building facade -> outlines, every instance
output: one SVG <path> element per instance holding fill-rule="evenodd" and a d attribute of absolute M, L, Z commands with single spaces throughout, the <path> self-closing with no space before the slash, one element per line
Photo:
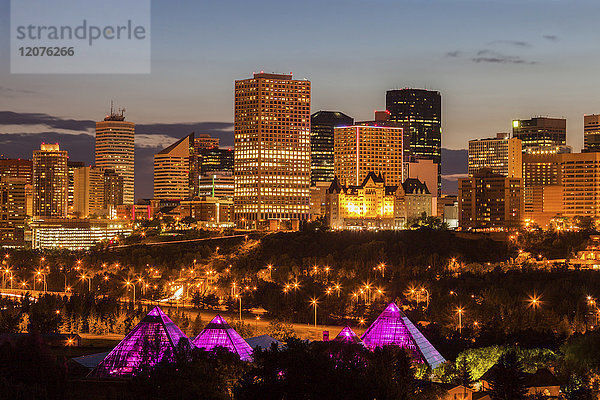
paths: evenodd
<path fill-rule="evenodd" d="M 311 152 L 311 186 L 315 186 L 317 182 L 332 182 L 334 177 L 334 127 L 351 126 L 354 124 L 354 119 L 345 114 L 338 111 L 319 111 L 311 115 L 311 132 L 310 136 Z"/>
<path fill-rule="evenodd" d="M 104 120 L 96 123 L 95 161 L 95 165 L 100 168 L 113 170 L 118 174 L 123 177 L 123 202 L 126 204 L 133 204 L 135 199 L 134 196 L 134 166 L 135 144 L 135 123 L 126 121 L 122 110 L 118 114 L 111 109 L 111 113 L 104 118 Z"/>
<path fill-rule="evenodd" d="M 24 234 L 27 217 L 27 187 L 30 186 L 25 178 L 0 177 L 0 245 L 5 246 L 24 246 Z"/>
<path fill-rule="evenodd" d="M 232 173 L 227 171 L 223 172 L 216 172 L 205 175 L 200 178 L 198 188 L 198 197 L 213 197 L 223 199 L 228 199 L 233 200 L 234 194 L 234 177 Z"/>
<path fill-rule="evenodd" d="M 89 219 L 46 219 L 35 221 L 30 224 L 32 232 L 32 249 L 51 249 L 84 250 L 89 249 L 102 241 L 107 241 L 116 240 L 121 236 L 125 237 L 131 235 L 132 231 L 131 223 L 125 221 Z"/>
<path fill-rule="evenodd" d="M 61 151 L 58 144 L 42 144 L 39 150 L 33 151 L 33 217 L 44 217 L 63 218 L 67 216 L 68 206 L 68 174 L 67 163 L 68 157 L 66 151 Z"/>
<path fill-rule="evenodd" d="M 516 138 L 510 138 L 508 133 L 498 133 L 496 138 L 469 140 L 468 157 L 468 172 L 471 177 L 480 170 L 484 168 L 491 169 L 492 172 L 503 176 L 520 178 L 523 176 L 522 167 L 522 144 L 520 139 Z"/>
<path fill-rule="evenodd" d="M 195 165 L 194 160 L 194 133 L 192 133 L 164 149 L 154 156 L 154 198 L 159 199 L 186 199 L 192 197 L 194 193 L 194 188 L 197 184 L 194 180 L 193 166 Z"/>
<path fill-rule="evenodd" d="M 596 152 L 600 151 L 600 114 L 592 114 L 590 115 L 584 115 L 584 147 L 582 152 Z"/>
<path fill-rule="evenodd" d="M 441 196 L 441 93 L 436 91 L 406 88 L 397 90 L 387 90 L 386 95 L 386 109 L 390 114 L 390 121 L 402 123 L 405 129 L 405 134 L 410 144 L 410 153 L 412 157 L 431 160 L 438 165 L 438 178 L 437 197 Z"/>
<path fill-rule="evenodd" d="M 522 178 L 512 178 L 492 173 L 490 169 L 482 169 L 471 177 L 459 179 L 459 224 L 462 229 L 489 230 L 487 231 L 518 229 L 523 220 L 523 211 L 524 207 Z"/>
<path fill-rule="evenodd" d="M 277 226 L 278 221 L 300 221 L 309 219 L 310 179 L 310 116 L 311 82 L 306 80 L 294 80 L 291 75 L 256 73 L 252 78 L 235 81 L 235 144 L 234 148 L 235 182 L 235 216 L 241 226 L 264 228 Z"/>
<path fill-rule="evenodd" d="M 325 213 L 328 226 L 334 229 L 405 229 L 408 222 L 424 213 L 432 216 L 432 196 L 423 182 L 416 179 L 407 179 L 402 185 L 386 185 L 384 178 L 380 175 L 370 172 L 360 185 L 342 185 L 336 177 L 326 192 L 326 198 Z"/>
<path fill-rule="evenodd" d="M 401 184 L 404 180 L 403 145 L 403 128 L 392 126 L 383 126 L 377 122 L 363 125 L 355 125 L 335 128 L 334 149 L 334 173 L 342 185 L 358 185 L 372 172 L 382 175 L 388 184 Z"/>
<path fill-rule="evenodd" d="M 234 167 L 234 150 L 230 148 L 225 148 L 211 147 L 213 148 L 202 149 L 200 150 L 198 162 L 200 166 L 199 176 L 210 174 L 216 172 L 226 172 L 233 173 Z"/>
<path fill-rule="evenodd" d="M 513 120 L 513 137 L 521 139 L 523 151 L 525 151 L 529 148 L 534 147 L 559 146 L 566 145 L 566 119 L 560 118 L 537 117 L 527 120 Z"/>
<path fill-rule="evenodd" d="M 25 179 L 27 184 L 33 185 L 33 164 L 32 160 L 18 159 L 0 159 L 0 177 L 15 178 L 21 179 Z"/>

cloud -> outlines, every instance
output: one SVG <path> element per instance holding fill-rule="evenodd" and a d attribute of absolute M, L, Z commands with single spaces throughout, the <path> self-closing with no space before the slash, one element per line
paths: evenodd
<path fill-rule="evenodd" d="M 461 56 L 462 54 L 462 52 L 460 51 L 450 51 L 445 54 L 445 57 L 456 58 Z"/>
<path fill-rule="evenodd" d="M 535 61 L 526 60 L 518 56 L 505 55 L 501 53 L 487 49 L 477 51 L 475 58 L 473 56 L 472 61 L 476 63 L 490 63 L 513 64 L 527 64 L 531 65 L 538 63 Z"/>
<path fill-rule="evenodd" d="M 38 92 L 30 90 L 17 89 L 9 88 L 11 87 L 0 86 L 0 93 L 1 93 L 5 96 L 15 97 L 14 96 L 14 95 L 19 94 L 41 94 Z"/>
<path fill-rule="evenodd" d="M 550 41 L 558 41 L 559 39 L 559 37 L 555 35 L 543 35 L 543 38 Z"/>
<path fill-rule="evenodd" d="M 451 174 L 449 175 L 442 175 L 442 179 L 449 181 L 458 181 L 458 179 L 464 178 L 468 177 L 468 174 Z"/>
<path fill-rule="evenodd" d="M 531 47 L 531 46 L 528 42 L 515 40 L 494 40 L 496 41 L 489 42 L 488 45 L 494 45 L 498 44 L 514 46 L 519 47 Z"/>

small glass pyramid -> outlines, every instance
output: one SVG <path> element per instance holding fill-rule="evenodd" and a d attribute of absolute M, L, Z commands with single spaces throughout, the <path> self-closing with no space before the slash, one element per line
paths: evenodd
<path fill-rule="evenodd" d="M 89 375 L 97 377 L 128 377 L 135 374 L 141 365 L 151 366 L 165 359 L 173 362 L 180 342 L 183 338 L 186 342 L 189 340 L 164 312 L 157 306 L 148 313 L 132 330 L 97 366 Z"/>
<path fill-rule="evenodd" d="M 363 343 L 356 333 L 348 326 L 345 326 L 333 340 L 335 341 L 349 343 L 363 344 Z"/>
<path fill-rule="evenodd" d="M 433 369 L 446 360 L 441 355 L 422 334 L 397 306 L 395 303 L 390 303 L 388 306 L 370 326 L 365 332 L 361 338 L 365 345 L 372 349 L 379 346 L 392 345 L 396 345 L 409 350 L 413 353 L 416 360 L 420 362 L 425 362 Z"/>
<path fill-rule="evenodd" d="M 231 352 L 238 354 L 241 360 L 246 361 L 252 361 L 252 349 L 244 339 L 232 328 L 228 324 L 220 315 L 216 315 L 209 323 L 199 335 L 193 340 L 192 344 L 198 348 L 202 348 L 209 351 L 218 346 L 226 348 Z"/>

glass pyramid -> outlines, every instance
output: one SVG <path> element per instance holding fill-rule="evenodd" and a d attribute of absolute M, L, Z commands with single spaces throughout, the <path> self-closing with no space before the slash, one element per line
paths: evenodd
<path fill-rule="evenodd" d="M 231 352 L 238 354 L 241 360 L 246 361 L 252 361 L 252 349 L 248 343 L 232 328 L 228 324 L 220 315 L 216 315 L 209 323 L 199 335 L 193 340 L 192 344 L 199 348 L 209 351 L 218 346 L 226 348 Z"/>
<path fill-rule="evenodd" d="M 413 353 L 416 360 L 420 362 L 425 362 L 433 369 L 446 360 L 441 355 L 422 334 L 397 306 L 395 303 L 390 303 L 387 307 L 374 322 L 370 325 L 361 338 L 365 345 L 372 349 L 379 346 L 392 345 L 396 345 L 409 350 Z"/>
<path fill-rule="evenodd" d="M 180 340 L 185 339 L 186 343 L 189 340 L 164 312 L 157 306 L 148 313 L 132 330 L 100 363 L 91 373 L 91 376 L 102 377 L 128 377 L 134 374 L 140 366 L 145 365 L 152 366 L 164 359 L 172 361 L 177 350 Z"/>
<path fill-rule="evenodd" d="M 363 343 L 356 333 L 348 326 L 345 326 L 333 340 L 335 341 L 360 344 L 364 344 Z"/>

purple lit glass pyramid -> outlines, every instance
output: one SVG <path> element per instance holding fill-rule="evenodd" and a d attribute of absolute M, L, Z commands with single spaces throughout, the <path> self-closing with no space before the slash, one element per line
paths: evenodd
<path fill-rule="evenodd" d="M 252 349 L 248 343 L 232 328 L 228 324 L 220 315 L 216 315 L 209 323 L 199 335 L 191 342 L 197 347 L 209 351 L 216 347 L 222 347 L 226 348 L 231 352 L 238 354 L 241 360 L 246 361 L 252 361 Z"/>
<path fill-rule="evenodd" d="M 356 333 L 348 326 L 345 326 L 340 332 L 340 333 L 332 340 L 341 342 L 350 343 L 363 344 L 363 343 Z"/>
<path fill-rule="evenodd" d="M 361 338 L 365 345 L 372 349 L 379 346 L 392 345 L 396 345 L 411 351 L 419 362 L 425 362 L 433 369 L 446 360 L 441 355 L 422 334 L 397 306 L 395 303 L 390 303 L 387 307 L 365 332 Z"/>
<path fill-rule="evenodd" d="M 127 377 L 133 375 L 141 365 L 146 365 L 152 366 L 164 359 L 172 361 L 177 350 L 181 339 L 189 340 L 185 335 L 159 307 L 154 307 L 133 329 L 103 360 L 92 372 L 91 376 L 102 377 Z"/>

